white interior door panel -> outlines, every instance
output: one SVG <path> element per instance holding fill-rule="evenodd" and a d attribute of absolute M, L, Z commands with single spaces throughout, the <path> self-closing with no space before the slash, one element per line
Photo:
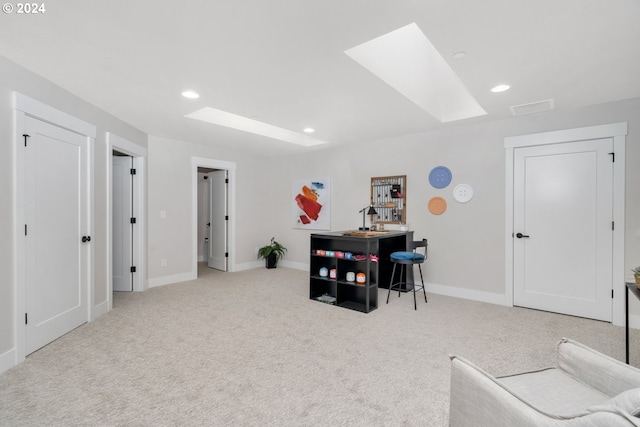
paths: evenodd
<path fill-rule="evenodd" d="M 610 154 L 613 144 L 613 140 L 596 140 L 519 148 L 515 150 L 514 169 L 514 304 L 527 307 L 607 321 L 611 321 L 612 257 L 613 168 Z"/>
<path fill-rule="evenodd" d="M 25 123 L 29 138 L 25 153 L 26 180 L 25 211 L 26 220 L 25 241 L 26 263 L 25 270 L 26 333 L 25 350 L 29 354 L 87 321 L 87 281 L 88 257 L 90 241 L 82 243 L 82 236 L 87 237 L 88 209 L 86 203 L 88 191 L 87 138 L 47 123 L 28 117 Z"/>

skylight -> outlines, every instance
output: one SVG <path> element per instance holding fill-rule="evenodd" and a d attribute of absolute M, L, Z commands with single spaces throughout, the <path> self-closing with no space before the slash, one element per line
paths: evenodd
<path fill-rule="evenodd" d="M 328 141 L 319 140 L 300 133 L 298 133 L 262 122 L 231 113 L 209 107 L 206 107 L 186 115 L 186 117 L 251 133 L 307 147 L 317 145 L 328 143 Z"/>
<path fill-rule="evenodd" d="M 447 122 L 485 115 L 486 111 L 481 107 L 449 65 L 415 23 L 413 23 L 345 51 L 346 54 L 441 122 Z"/>

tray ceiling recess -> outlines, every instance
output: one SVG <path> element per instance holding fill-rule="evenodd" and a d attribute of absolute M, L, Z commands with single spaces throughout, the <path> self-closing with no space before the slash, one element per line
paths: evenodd
<path fill-rule="evenodd" d="M 486 111 L 481 107 L 454 71 L 417 25 L 413 23 L 344 51 L 348 56 L 413 102 L 440 122 L 449 122 L 478 116 L 487 115 Z"/>
<path fill-rule="evenodd" d="M 330 142 L 313 138 L 307 135 L 295 132 L 259 121 L 210 107 L 205 107 L 184 116 L 209 123 L 263 136 L 274 139 L 307 147 L 324 144 Z"/>

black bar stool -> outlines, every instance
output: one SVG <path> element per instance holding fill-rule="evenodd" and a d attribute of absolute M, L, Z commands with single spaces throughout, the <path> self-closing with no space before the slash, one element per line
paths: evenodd
<path fill-rule="evenodd" d="M 423 264 L 427 257 L 427 239 L 421 239 L 423 240 L 410 242 L 409 247 L 412 251 L 403 251 L 393 252 L 390 256 L 391 261 L 394 263 L 387 299 L 387 305 L 389 301 L 390 292 L 394 289 L 398 288 L 398 296 L 400 296 L 402 288 L 402 285 L 407 285 L 407 283 L 402 281 L 405 265 L 411 266 L 409 268 L 413 269 L 413 265 L 418 265 L 421 279 L 421 286 L 414 281 L 412 290 L 414 299 L 414 309 L 417 310 L 417 305 L 415 293 L 421 289 L 423 290 L 425 302 L 428 302 L 420 263 Z M 400 281 L 395 283 L 394 280 L 396 268 L 399 263 L 400 267 Z M 417 248 L 424 248 L 424 254 L 417 252 Z"/>

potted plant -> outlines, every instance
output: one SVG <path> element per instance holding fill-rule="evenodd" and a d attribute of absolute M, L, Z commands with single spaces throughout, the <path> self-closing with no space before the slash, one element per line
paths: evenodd
<path fill-rule="evenodd" d="M 636 284 L 640 286 L 640 266 L 636 267 L 637 268 L 632 269 L 632 271 L 634 274 Z"/>
<path fill-rule="evenodd" d="M 284 255 L 287 250 L 283 245 L 276 241 L 274 237 L 272 237 L 269 245 L 264 246 L 258 250 L 258 258 L 264 258 L 266 268 L 276 268 L 278 262 Z"/>

